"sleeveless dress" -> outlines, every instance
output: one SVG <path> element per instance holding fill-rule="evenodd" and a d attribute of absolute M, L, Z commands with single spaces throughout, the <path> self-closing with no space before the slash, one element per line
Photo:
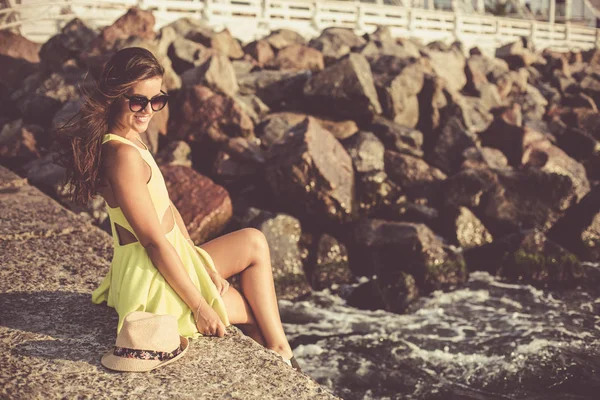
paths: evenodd
<path fill-rule="evenodd" d="M 106 301 L 108 306 L 115 308 L 119 316 L 117 335 L 122 328 L 124 317 L 129 313 L 135 311 L 144 311 L 159 314 L 169 314 L 177 317 L 180 336 L 196 339 L 203 336 L 196 328 L 193 312 L 172 288 L 154 265 L 119 206 L 112 209 L 105 200 L 105 207 L 109 215 L 113 240 L 114 252 L 109 271 L 102 281 L 99 287 L 92 292 L 92 302 L 96 304 Z M 176 222 L 163 176 L 151 153 L 146 146 L 142 149 L 131 141 L 118 135 L 108 133 L 103 136 L 102 144 L 113 139 L 137 148 L 143 160 L 151 167 L 152 175 L 147 184 L 155 210 L 160 222 L 168 207 L 173 214 L 174 228 L 165 235 L 176 250 L 193 283 L 200 291 L 207 302 L 216 312 L 226 327 L 230 325 L 223 300 L 207 272 L 204 265 L 215 271 L 214 262 L 205 250 L 187 241 Z M 138 241 L 120 246 L 115 225 L 118 224 L 133 234 Z"/>

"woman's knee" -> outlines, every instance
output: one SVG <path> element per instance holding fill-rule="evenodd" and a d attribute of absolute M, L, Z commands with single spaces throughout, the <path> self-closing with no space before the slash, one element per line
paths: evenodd
<path fill-rule="evenodd" d="M 244 233 L 247 237 L 247 241 L 252 248 L 252 252 L 260 258 L 265 252 L 269 252 L 268 242 L 263 232 L 255 228 L 249 227 L 251 228 L 244 228 Z"/>

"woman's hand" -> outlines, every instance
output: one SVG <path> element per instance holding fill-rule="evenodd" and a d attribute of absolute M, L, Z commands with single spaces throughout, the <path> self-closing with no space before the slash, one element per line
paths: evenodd
<path fill-rule="evenodd" d="M 197 308 L 197 312 L 194 316 L 196 322 L 196 326 L 199 332 L 205 335 L 223 337 L 226 333 L 226 329 L 224 325 L 220 319 L 217 313 L 210 307 L 206 301 L 202 301 L 202 304 Z"/>
<path fill-rule="evenodd" d="M 218 272 L 208 268 L 207 267 L 207 271 L 211 279 L 215 285 L 221 296 L 228 290 L 230 284 L 229 283 L 226 279 L 222 278 Z"/>

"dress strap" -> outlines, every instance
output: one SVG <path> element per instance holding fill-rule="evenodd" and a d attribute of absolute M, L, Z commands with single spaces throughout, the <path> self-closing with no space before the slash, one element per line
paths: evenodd
<path fill-rule="evenodd" d="M 144 147 L 143 149 L 138 146 L 134 144 L 134 142 L 121 136 L 114 134 L 108 133 L 103 136 L 102 143 L 103 144 L 111 140 L 115 140 L 128 144 L 132 145 L 137 148 L 141 150 L 144 150 L 149 151 L 149 150 L 146 145 L 142 142 L 141 143 Z"/>

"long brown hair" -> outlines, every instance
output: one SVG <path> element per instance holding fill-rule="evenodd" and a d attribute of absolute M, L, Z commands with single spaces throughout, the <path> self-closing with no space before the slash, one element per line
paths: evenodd
<path fill-rule="evenodd" d="M 83 101 L 80 111 L 65 124 L 52 133 L 53 137 L 53 162 L 65 168 L 68 199 L 78 205 L 86 205 L 98 191 L 99 184 L 103 178 L 101 169 L 102 155 L 102 149 L 101 142 L 104 134 L 108 133 L 109 124 L 114 118 L 118 109 L 115 101 L 137 83 L 144 80 L 164 75 L 164 69 L 153 54 L 149 50 L 139 47 L 129 47 L 117 51 L 105 65 L 100 75 L 91 89 L 81 88 L 83 93 Z"/>

